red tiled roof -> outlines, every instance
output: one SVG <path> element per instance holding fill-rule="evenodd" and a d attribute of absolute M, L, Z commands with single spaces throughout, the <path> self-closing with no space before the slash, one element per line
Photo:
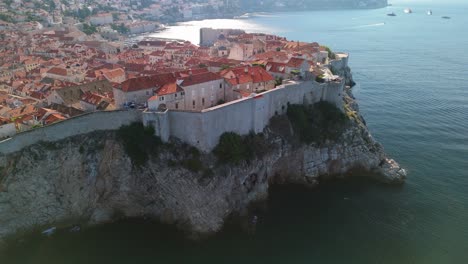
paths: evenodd
<path fill-rule="evenodd" d="M 306 59 L 296 58 L 292 58 L 288 61 L 287 66 L 295 68 L 297 68 L 301 66 L 305 60 Z"/>
<path fill-rule="evenodd" d="M 281 73 L 285 73 L 286 64 L 282 63 L 272 62 L 270 62 L 266 64 L 266 70 L 269 72 Z"/>
<path fill-rule="evenodd" d="M 286 61 L 288 60 L 288 56 L 286 52 L 278 51 L 267 51 L 269 52 L 262 53 L 255 55 L 255 58 L 260 60 L 273 59 L 279 60 L 282 61 Z"/>
<path fill-rule="evenodd" d="M 98 94 L 93 93 L 89 92 L 85 92 L 87 93 L 84 93 L 81 99 L 83 101 L 90 104 L 98 106 L 103 100 L 107 99 L 105 97 Z"/>
<path fill-rule="evenodd" d="M 183 83 L 182 81 L 181 86 L 185 86 L 185 87 L 199 84 L 217 80 L 223 79 L 222 77 L 214 73 L 210 72 L 206 72 L 206 73 L 197 74 L 188 76 L 188 77 L 183 78 Z"/>
<path fill-rule="evenodd" d="M 266 82 L 274 80 L 274 79 L 266 70 L 261 67 L 257 66 L 253 67 L 247 66 L 239 67 L 225 70 L 220 73 L 223 77 L 227 78 L 228 82 L 234 85 L 248 83 L 250 82 L 255 83 Z M 229 78 L 234 74 L 236 76 L 233 78 Z"/>
<path fill-rule="evenodd" d="M 50 124 L 61 121 L 68 119 L 62 115 L 58 113 L 52 113 L 54 114 L 50 114 L 44 121 L 45 125 Z"/>
<path fill-rule="evenodd" d="M 157 93 L 158 96 L 162 96 L 179 92 L 182 92 L 183 90 L 182 88 L 175 83 L 168 83 L 158 90 Z"/>
<path fill-rule="evenodd" d="M 50 69 L 47 73 L 58 75 L 67 76 L 67 70 L 63 68 L 55 67 L 54 67 Z"/>
<path fill-rule="evenodd" d="M 143 76 L 145 77 L 140 77 L 126 80 L 121 84 L 119 88 L 123 91 L 126 92 L 131 92 L 150 89 L 156 87 L 156 85 L 154 81 L 150 76 Z"/>
<path fill-rule="evenodd" d="M 111 70 L 110 70 L 104 73 L 104 75 L 107 79 L 111 79 L 111 80 L 115 78 L 119 78 L 120 77 L 125 76 L 125 71 L 123 69 L 119 68 Z"/>
<path fill-rule="evenodd" d="M 150 54 L 152 56 L 164 56 L 166 52 L 164 51 L 163 51 L 157 50 L 159 51 L 155 51 Z"/>

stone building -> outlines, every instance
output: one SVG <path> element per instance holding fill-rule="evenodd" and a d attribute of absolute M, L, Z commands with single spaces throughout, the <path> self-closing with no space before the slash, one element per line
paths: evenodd
<path fill-rule="evenodd" d="M 185 110 L 195 110 L 197 111 L 211 107 L 221 102 L 226 102 L 232 98 L 232 90 L 225 85 L 224 78 L 212 72 L 203 73 L 194 75 L 190 75 L 179 80 L 178 83 L 185 93 L 184 104 Z"/>
<path fill-rule="evenodd" d="M 98 25 L 112 24 L 113 22 L 113 17 L 111 13 L 104 13 L 102 14 L 98 14 L 90 17 L 90 23 L 93 25 L 100 26 Z"/>
<path fill-rule="evenodd" d="M 219 73 L 225 79 L 228 86 L 233 90 L 249 94 L 255 92 L 271 90 L 275 87 L 275 80 L 273 76 L 269 74 L 266 70 L 259 66 L 242 66 L 237 68 L 227 69 Z"/>
<path fill-rule="evenodd" d="M 154 91 L 157 87 L 157 85 L 150 76 L 144 76 L 146 77 L 133 78 L 125 81 L 120 84 L 113 87 L 113 91 L 116 108 L 122 109 L 126 103 L 131 103 L 142 104 L 146 103 L 148 99 L 154 95 Z"/>

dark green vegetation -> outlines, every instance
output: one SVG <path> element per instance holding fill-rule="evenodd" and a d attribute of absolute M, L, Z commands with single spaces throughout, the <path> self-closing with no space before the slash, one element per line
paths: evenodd
<path fill-rule="evenodd" d="M 257 134 L 251 133 L 246 136 L 241 136 L 235 133 L 229 132 L 223 134 L 220 138 L 219 143 L 213 151 L 220 163 L 225 164 L 229 163 L 232 164 L 238 164 L 242 162 L 249 162 L 254 159 L 263 157 L 269 150 L 269 146 L 265 139 L 263 134 Z"/>
<path fill-rule="evenodd" d="M 6 171 L 6 168 L 5 168 L 1 166 L 0 167 L 0 183 L 2 181 L 5 175 L 4 176 L 4 171 Z"/>
<path fill-rule="evenodd" d="M 324 75 L 320 75 L 316 77 L 315 81 L 320 83 L 324 83 L 325 81 Z"/>
<path fill-rule="evenodd" d="M 122 126 L 117 132 L 117 136 L 123 143 L 126 152 L 131 159 L 134 166 L 139 167 L 145 164 L 148 160 L 150 155 L 154 155 L 158 154 L 158 151 L 162 145 L 162 142 L 160 138 L 155 136 L 155 131 L 153 127 L 146 127 L 141 123 L 133 123 L 126 126 Z"/>
<path fill-rule="evenodd" d="M 126 34 L 130 31 L 128 27 L 126 27 L 122 22 L 120 25 L 116 24 L 111 24 L 111 28 L 122 34 Z"/>
<path fill-rule="evenodd" d="M 188 145 L 183 143 L 179 144 L 163 144 L 160 138 L 155 136 L 154 128 L 150 127 L 144 127 L 142 123 L 134 123 L 127 126 L 122 126 L 117 132 L 118 137 L 123 143 L 126 152 L 136 167 L 143 166 L 148 160 L 150 155 L 157 156 L 162 150 L 171 152 L 176 159 L 169 161 L 169 166 L 181 166 L 194 173 L 212 174 L 211 169 L 207 168 L 202 159 L 202 155 L 197 148 Z M 348 117 L 333 105 L 327 102 L 320 102 L 313 105 L 288 105 L 287 116 L 295 134 L 301 142 L 309 144 L 314 143 L 320 144 L 327 140 L 336 141 L 342 134 L 348 123 Z M 245 162 L 249 163 L 254 160 L 264 157 L 272 148 L 271 144 L 266 139 L 264 133 L 256 134 L 252 132 L 248 135 L 242 136 L 232 132 L 228 132 L 221 135 L 219 142 L 213 151 L 217 159 L 219 164 L 233 164 L 237 165 Z"/>
<path fill-rule="evenodd" d="M 83 26 L 83 30 L 82 30 L 85 34 L 90 35 L 97 32 L 97 28 L 95 26 L 88 24 L 84 23 Z"/>
<path fill-rule="evenodd" d="M 302 105 L 288 105 L 287 115 L 292 125 L 294 131 L 301 141 L 308 144 L 315 143 L 319 144 L 324 142 L 327 140 L 336 141 L 343 133 L 348 123 L 347 116 L 330 103 L 323 101 L 310 106 Z"/>
<path fill-rule="evenodd" d="M 198 173 L 204 177 L 210 177 L 214 174 L 212 170 L 207 166 L 205 164 L 202 159 L 202 153 L 196 148 L 185 143 L 179 142 L 173 142 L 171 143 L 165 143 L 163 147 L 164 147 L 166 151 L 171 152 L 175 159 L 173 161 L 172 159 L 168 161 L 168 165 L 172 167 L 176 167 L 180 166 L 194 173 Z"/>
<path fill-rule="evenodd" d="M 10 16 L 12 15 L 2 13 L 1 15 L 0 13 L 0 20 L 10 23 L 13 23 L 14 21 L 12 17 Z"/>
<path fill-rule="evenodd" d="M 327 46 L 323 46 L 321 47 L 325 48 L 328 53 L 329 60 L 330 59 L 335 59 L 336 57 L 335 53 L 328 47 Z"/>
<path fill-rule="evenodd" d="M 34 6 L 38 9 L 43 9 L 49 12 L 53 12 L 56 8 L 56 5 L 54 1 L 52 0 L 41 0 L 43 1 L 38 1 L 34 3 Z"/>
<path fill-rule="evenodd" d="M 200 151 L 196 148 L 187 144 L 179 142 L 163 143 L 159 137 L 155 136 L 155 131 L 153 127 L 146 127 L 141 123 L 137 122 L 129 125 L 123 126 L 117 131 L 117 137 L 123 143 L 126 153 L 131 159 L 134 166 L 139 167 L 144 166 L 151 157 L 159 157 L 161 153 L 168 152 L 172 154 L 173 159 L 168 161 L 168 165 L 174 167 L 180 166 L 194 173 L 201 173 L 205 176 L 209 176 L 214 173 L 203 163 Z"/>
<path fill-rule="evenodd" d="M 279 77 L 276 77 L 275 80 L 275 87 L 281 85 L 282 85 L 283 81 L 283 78 Z"/>

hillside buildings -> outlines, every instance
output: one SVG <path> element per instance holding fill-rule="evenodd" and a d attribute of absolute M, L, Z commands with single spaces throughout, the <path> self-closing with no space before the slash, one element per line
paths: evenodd
<path fill-rule="evenodd" d="M 306 81 L 333 81 L 338 78 L 330 72 L 328 49 L 316 43 L 293 42 L 278 36 L 257 33 L 252 34 L 239 30 L 224 30 L 202 29 L 201 33 L 206 41 L 214 44 L 207 46 L 198 46 L 186 41 L 177 41 L 145 39 L 131 46 L 125 46 L 121 41 L 90 40 L 72 26 L 59 29 L 48 29 L 26 34 L 13 30 L 3 30 L 0 42 L 0 135 L 4 138 L 26 130 L 62 121 L 81 114 L 98 111 L 126 110 L 137 111 L 176 111 L 199 112 L 237 100 L 273 90 L 287 80 Z M 106 22 L 109 16 L 101 15 L 96 23 Z"/>

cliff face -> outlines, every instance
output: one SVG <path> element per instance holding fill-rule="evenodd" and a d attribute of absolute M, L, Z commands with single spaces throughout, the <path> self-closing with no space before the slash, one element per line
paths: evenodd
<path fill-rule="evenodd" d="M 265 130 L 264 141 L 270 147 L 263 157 L 236 165 L 220 165 L 213 154 L 201 154 L 197 157 L 204 168 L 199 172 L 182 165 L 188 158 L 193 157 L 193 149 L 177 141 L 162 148 L 141 167 L 135 167 L 115 131 L 98 132 L 66 139 L 59 142 L 37 144 L 10 155 L 0 157 L 0 238 L 37 228 L 53 225 L 64 225 L 77 222 L 90 224 L 105 223 L 120 216 L 131 217 L 145 216 L 176 224 L 193 234 L 205 234 L 220 231 L 228 214 L 244 211 L 252 201 L 267 198 L 269 185 L 276 183 L 296 183 L 316 186 L 325 177 L 345 177 L 354 171 L 371 175 L 382 181 L 390 183 L 401 183 L 407 175 L 395 162 L 387 157 L 382 148 L 370 135 L 353 99 L 350 88 L 347 88 L 345 99 L 345 110 L 351 121 L 338 140 L 309 145 L 299 143 L 287 116 L 276 117 Z M 348 84 L 353 81 L 348 75 Z"/>

